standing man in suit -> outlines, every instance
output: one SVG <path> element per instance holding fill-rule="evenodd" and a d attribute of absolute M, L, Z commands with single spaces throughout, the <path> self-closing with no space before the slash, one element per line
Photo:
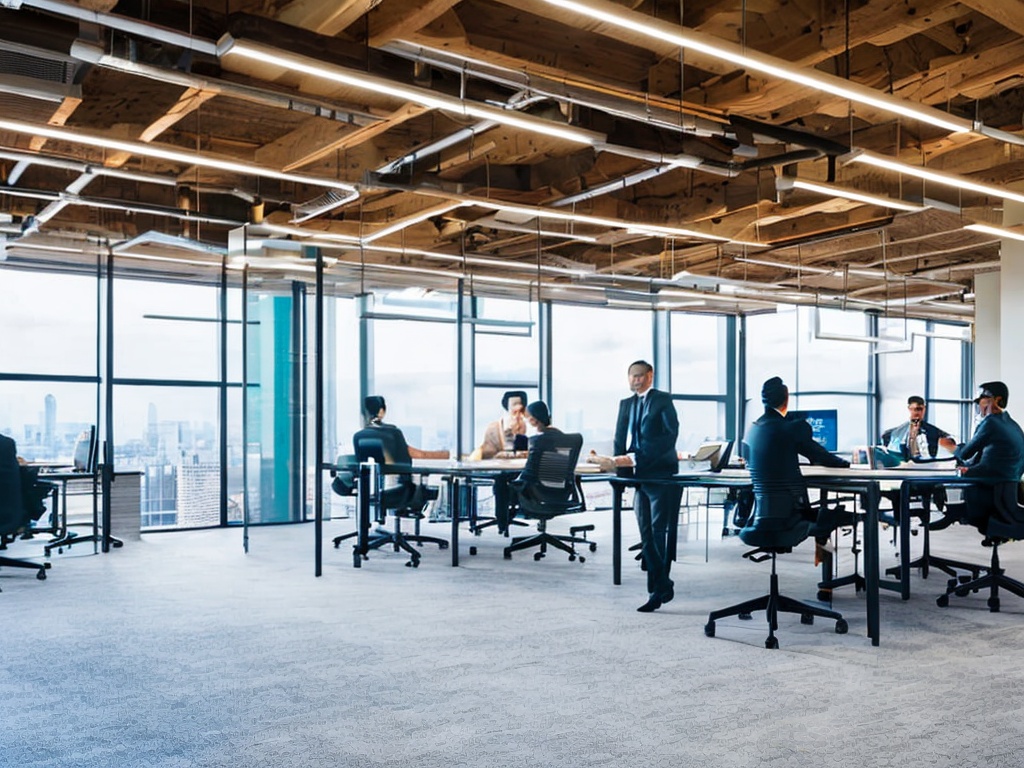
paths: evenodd
<path fill-rule="evenodd" d="M 678 470 L 676 443 L 679 428 L 678 417 L 670 394 L 653 388 L 654 370 L 650 363 L 640 359 L 628 366 L 628 386 L 634 394 L 620 402 L 616 426 L 612 461 L 620 474 L 633 476 L 640 480 L 661 480 L 671 478 Z M 651 613 L 674 598 L 674 583 L 669 576 L 671 564 L 668 542 L 673 517 L 679 513 L 681 486 L 669 483 L 641 483 L 635 488 L 634 507 L 640 534 L 643 559 L 647 573 L 648 600 L 636 610 Z"/>

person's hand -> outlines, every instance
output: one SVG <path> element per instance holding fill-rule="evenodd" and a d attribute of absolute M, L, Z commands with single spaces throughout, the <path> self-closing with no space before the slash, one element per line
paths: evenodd
<path fill-rule="evenodd" d="M 616 465 L 615 459 L 608 456 L 598 455 L 595 451 L 591 450 L 590 454 L 586 458 L 587 463 L 598 465 L 598 466 L 602 472 L 609 473 L 615 471 Z"/>

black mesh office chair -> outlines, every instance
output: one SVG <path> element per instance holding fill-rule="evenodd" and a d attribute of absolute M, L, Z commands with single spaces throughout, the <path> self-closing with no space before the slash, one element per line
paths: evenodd
<path fill-rule="evenodd" d="M 812 624 L 815 616 L 836 620 L 835 633 L 846 634 L 849 626 L 840 613 L 794 599 L 780 594 L 776 566 L 776 555 L 789 552 L 814 532 L 813 523 L 804 518 L 794 504 L 794 496 L 784 493 L 756 494 L 754 512 L 746 527 L 740 530 L 739 537 L 743 542 L 757 548 L 743 555 L 757 563 L 771 558 L 772 567 L 768 594 L 722 609 L 711 612 L 704 630 L 708 638 L 716 635 L 716 620 L 730 616 L 748 617 L 751 612 L 765 610 L 769 630 L 765 643 L 766 648 L 779 648 L 775 632 L 778 628 L 778 612 L 799 614 L 803 624 Z"/>
<path fill-rule="evenodd" d="M 0 436 L 0 550 L 6 550 L 8 543 L 30 526 L 37 512 L 27 501 L 37 496 L 24 486 L 22 467 L 18 464 L 15 443 L 10 437 Z M 0 556 L 0 567 L 10 567 L 36 570 L 36 577 L 41 580 L 46 580 L 46 570 L 51 567 L 49 562 L 37 563 L 21 559 Z"/>
<path fill-rule="evenodd" d="M 1015 481 L 996 484 L 993 488 L 994 502 L 1002 521 L 994 516 L 990 519 L 986 529 L 986 537 L 992 548 L 991 563 L 986 573 L 964 583 L 951 580 L 945 593 L 937 598 L 937 604 L 941 607 L 948 607 L 950 595 L 964 596 L 985 588 L 990 590 L 987 604 L 991 612 L 1000 612 L 999 588 L 1004 589 L 1020 597 L 1024 597 L 1024 583 L 1006 576 L 999 563 L 999 546 L 1008 542 L 1024 539 L 1024 507 L 1020 503 L 1020 483 Z"/>
<path fill-rule="evenodd" d="M 439 490 L 422 482 L 413 482 L 411 473 L 393 474 L 385 473 L 385 478 L 396 477 L 398 482 L 396 486 L 384 488 L 377 499 L 377 523 L 383 523 L 387 512 L 391 512 L 394 519 L 394 529 L 388 529 L 380 525 L 372 532 L 367 547 L 368 551 L 392 544 L 395 551 L 406 551 L 410 556 L 407 566 L 418 567 L 421 554 L 413 544 L 435 543 L 442 550 L 449 546 L 448 540 L 419 534 L 419 525 L 424 517 L 424 510 L 429 502 L 437 498 Z M 352 437 L 356 459 L 360 464 L 371 459 L 383 469 L 391 465 L 412 468 L 412 462 L 404 437 L 398 428 L 387 425 L 363 428 Z M 414 533 L 404 533 L 401 528 L 402 519 L 414 520 L 416 528 Z"/>
<path fill-rule="evenodd" d="M 358 460 L 354 454 L 342 454 L 337 457 L 335 468 L 331 473 L 333 477 L 331 485 L 332 492 L 342 497 L 355 497 L 357 492 L 358 472 Z M 358 536 L 359 530 L 333 537 L 333 546 L 338 549 L 342 541 Z"/>
<path fill-rule="evenodd" d="M 512 552 L 535 547 L 540 548 L 534 555 L 535 560 L 543 559 L 549 546 L 568 553 L 570 561 L 585 562 L 585 557 L 576 553 L 575 544 L 587 544 L 593 552 L 597 545 L 585 538 L 586 531 L 594 529 L 592 525 L 571 527 L 568 535 L 553 535 L 546 530 L 548 521 L 559 516 L 584 511 L 584 506 L 577 488 L 575 469 L 583 440 L 581 434 L 548 432 L 543 435 L 545 447 L 531 449 L 526 466 L 519 478 L 512 483 L 518 498 L 519 514 L 526 518 L 537 520 L 537 533 L 528 536 L 514 537 L 509 545 L 504 548 L 504 559 L 511 559 Z M 584 536 L 576 536 L 582 532 Z"/>

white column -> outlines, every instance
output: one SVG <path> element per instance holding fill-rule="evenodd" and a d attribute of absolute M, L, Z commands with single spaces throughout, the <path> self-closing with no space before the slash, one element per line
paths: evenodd
<path fill-rule="evenodd" d="M 1001 308 L 1000 293 L 1001 287 L 1000 272 L 994 271 L 976 275 L 974 286 L 975 299 L 974 358 L 975 384 L 984 381 L 1001 379 Z"/>
<path fill-rule="evenodd" d="M 1024 354 L 1021 349 L 1024 338 L 1024 242 L 1011 239 L 1003 239 L 1001 249 L 999 319 L 1001 332 L 999 336 L 999 378 L 1007 384 L 1010 392 L 1010 409 L 1024 416 Z M 1003 224 L 1009 226 L 1024 223 L 1024 204 L 1006 200 L 1004 204 Z M 982 376 L 982 371 L 976 369 L 978 377 Z M 976 381 L 986 381 L 986 378 L 977 378 Z"/>

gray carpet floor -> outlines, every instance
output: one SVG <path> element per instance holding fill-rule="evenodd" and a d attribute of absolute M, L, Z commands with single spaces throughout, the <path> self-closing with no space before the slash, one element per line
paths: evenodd
<path fill-rule="evenodd" d="M 612 586 L 608 513 L 594 512 L 599 548 L 583 565 L 556 553 L 537 563 L 526 553 L 505 561 L 494 529 L 477 538 L 463 537 L 463 566 L 452 570 L 448 553 L 427 547 L 419 569 L 404 568 L 405 556 L 385 550 L 354 570 L 349 549 L 324 549 L 324 576 L 314 579 L 312 525 L 252 529 L 247 555 L 238 529 L 148 535 L 106 555 L 94 555 L 90 544 L 55 554 L 47 581 L 10 568 L 0 569 L 3 633 L 0 693 L 4 710 L 0 766 L 54 766 L 725 766 L 1016 766 L 1024 764 L 1019 722 L 1024 704 L 1024 602 L 1007 594 L 1001 614 L 988 612 L 983 594 L 956 599 L 946 610 L 934 605 L 945 579 L 914 576 L 912 600 L 882 593 L 882 646 L 873 648 L 865 635 L 864 598 L 848 588 L 836 592 L 835 607 L 849 619 L 850 633 L 836 636 L 829 620 L 807 626 L 791 615 L 781 619 L 780 650 L 765 650 L 763 613 L 751 621 L 723 620 L 713 640 L 702 633 L 708 611 L 764 592 L 770 567 L 740 559 L 745 547 L 736 539 L 712 539 L 707 563 L 703 527 L 685 527 L 674 572 L 677 599 L 653 615 L 634 611 L 644 598 L 644 576 L 628 556 L 622 586 Z M 816 576 L 807 544 L 779 561 L 783 592 L 813 600 Z M 973 531 L 955 528 L 935 536 L 936 551 L 988 561 Z M 1024 543 L 1003 547 L 1006 570 L 1024 577 Z M 16 542 L 9 554 L 35 555 L 39 542 Z M 329 536 L 351 528 L 351 521 L 331 521 Z M 884 543 L 883 566 L 895 562 L 890 544 Z M 476 558 L 465 553 L 469 542 L 480 547 Z"/>

